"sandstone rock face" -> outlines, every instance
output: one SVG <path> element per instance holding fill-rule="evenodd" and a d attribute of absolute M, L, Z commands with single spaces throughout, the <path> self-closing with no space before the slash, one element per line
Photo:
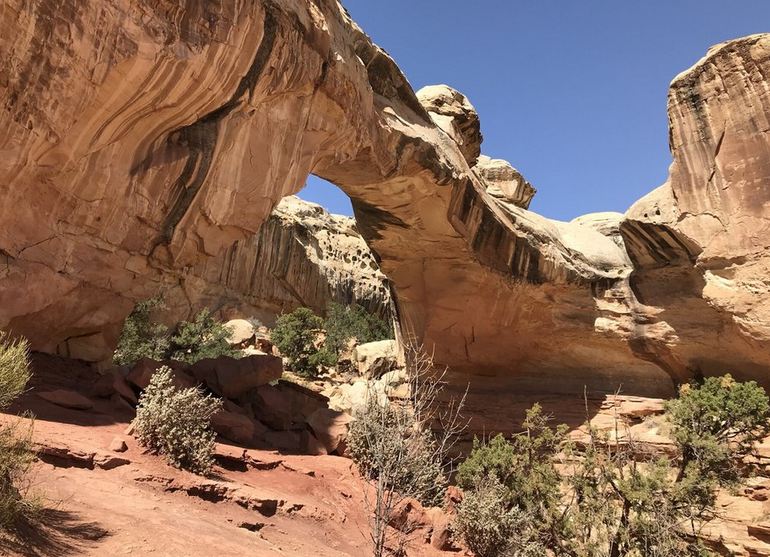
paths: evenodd
<path fill-rule="evenodd" d="M 527 210 L 536 192 L 535 188 L 514 168 L 506 160 L 495 159 L 482 155 L 478 159 L 474 167 L 475 172 L 486 186 L 487 192 L 492 196 L 502 201 Z"/>
<path fill-rule="evenodd" d="M 359 375 L 369 378 L 378 378 L 398 367 L 398 347 L 395 340 L 383 340 L 363 344 L 356 346 L 353 352 L 353 360 L 357 366 Z"/>
<path fill-rule="evenodd" d="M 30 337 L 36 349 L 92 359 L 110 352 L 121 323 L 135 301 L 165 289 L 179 313 L 229 295 L 236 305 L 246 297 L 265 298 L 276 308 L 289 294 L 266 295 L 249 277 L 263 276 L 252 242 L 278 200 L 300 189 L 310 171 L 336 184 L 351 197 L 359 231 L 398 293 L 397 310 L 403 327 L 424 342 L 439 363 L 450 365 L 455 386 L 473 383 L 469 403 L 486 416 L 505 415 L 505 393 L 549 390 L 580 396 L 584 389 L 668 396 L 674 383 L 698 374 L 731 371 L 767 381 L 770 377 L 768 269 L 768 83 L 770 36 L 760 35 L 720 45 L 672 84 L 669 106 L 674 163 L 669 183 L 633 207 L 617 224 L 551 221 L 525 209 L 531 193 L 524 180 L 505 165 L 478 159 L 477 117 L 468 100 L 446 86 L 415 93 L 392 59 L 357 27 L 338 3 L 263 0 L 224 7 L 209 3 L 181 6 L 175 1 L 108 0 L 87 11 L 81 1 L 65 0 L 56 6 L 12 0 L 0 23 L 8 32 L 0 36 L 0 122 L 6 132 L 0 142 L 0 326 Z M 278 262 L 297 258 L 268 252 L 286 241 L 275 241 L 264 258 Z M 286 277 L 321 276 L 301 270 L 287 272 Z M 292 299 L 315 304 L 304 290 Z M 303 288 L 316 291 L 314 277 Z"/>
<path fill-rule="evenodd" d="M 709 374 L 731 369 L 740 378 L 760 378 L 766 385 L 770 377 L 770 274 L 770 135 L 770 83 L 766 78 L 770 62 L 770 35 L 756 35 L 715 46 L 695 66 L 673 79 L 669 95 L 670 144 L 674 160 L 668 182 L 637 202 L 629 210 L 621 231 L 636 269 L 631 282 L 641 301 L 655 310 L 654 321 L 667 323 L 673 331 L 666 341 L 654 341 L 690 371 Z"/>
<path fill-rule="evenodd" d="M 357 303 L 386 319 L 392 319 L 390 283 L 380 269 L 375 257 L 357 230 L 354 219 L 329 213 L 319 205 L 290 196 L 281 200 L 256 234 L 237 242 L 217 257 L 204 259 L 192 270 L 191 285 L 187 290 L 188 298 L 195 300 L 195 304 L 218 308 L 224 313 L 253 316 L 271 325 L 278 314 L 305 306 L 323 315 L 331 302 L 346 304 Z"/>
<path fill-rule="evenodd" d="M 450 136 L 460 149 L 467 163 L 473 167 L 481 153 L 482 138 L 479 118 L 475 109 L 463 94 L 445 85 L 423 87 L 416 94 L 417 98 L 435 124 Z"/>

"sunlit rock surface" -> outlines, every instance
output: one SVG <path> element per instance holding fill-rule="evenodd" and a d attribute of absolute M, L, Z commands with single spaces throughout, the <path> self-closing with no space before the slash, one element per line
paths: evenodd
<path fill-rule="evenodd" d="M 301 189 L 309 172 L 335 183 L 351 197 L 359 230 L 395 289 L 401 326 L 424 341 L 439 362 L 450 365 L 456 386 L 469 382 L 482 401 L 491 392 L 503 417 L 506 392 L 553 391 L 579 395 L 583 389 L 663 396 L 671 393 L 674 383 L 698 374 L 724 372 L 769 379 L 768 218 L 768 35 L 756 36 L 721 45 L 672 84 L 669 106 L 674 163 L 669 183 L 635 205 L 618 223 L 552 221 L 526 210 L 534 190 L 511 166 L 492 173 L 478 157 L 481 138 L 472 104 L 445 85 L 416 95 L 394 61 L 362 32 L 336 2 L 268 1 L 228 4 L 109 0 L 93 5 L 67 0 L 56 5 L 10 0 L 0 12 L 0 94 L 4 134 L 0 141 L 0 326 L 30 337 L 35 348 L 97 360 L 109 354 L 123 319 L 135 301 L 164 290 L 177 297 L 180 315 L 205 302 L 198 281 L 239 291 L 236 298 L 263 292 L 244 278 L 260 265 L 228 256 L 228 249 L 254 255 L 250 243 L 280 199 Z"/>
<path fill-rule="evenodd" d="M 200 279 L 188 295 L 196 300 L 194 306 L 203 305 L 217 308 L 225 314 L 238 314 L 254 317 L 271 326 L 276 316 L 300 307 L 308 307 L 322 315 L 331 303 L 350 304 L 356 303 L 387 320 L 393 318 L 390 285 L 364 240 L 357 231 L 354 219 L 329 213 L 319 205 L 292 196 L 282 199 L 257 234 L 235 243 L 218 257 L 204 259 L 191 272 Z M 195 280 L 190 276 L 188 285 Z"/>

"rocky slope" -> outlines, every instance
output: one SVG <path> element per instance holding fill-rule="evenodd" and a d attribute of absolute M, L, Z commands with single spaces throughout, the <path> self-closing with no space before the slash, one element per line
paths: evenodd
<path fill-rule="evenodd" d="M 299 557 L 355 557 L 371 553 L 366 499 L 368 487 L 348 458 L 324 455 L 305 456 L 289 448 L 261 450 L 219 439 L 215 451 L 216 467 L 208 478 L 172 468 L 164 459 L 143 449 L 126 429 L 136 412 L 127 403 L 95 396 L 92 383 L 99 376 L 88 364 L 37 354 L 33 359 L 34 375 L 28 391 L 15 403 L 10 414 L 0 413 L 0 424 L 23 419 L 14 413 L 31 412 L 35 414 L 33 440 L 38 456 L 29 476 L 32 493 L 40 497 L 42 512 L 30 527 L 0 532 L 0 554 L 30 557 L 81 555 L 129 555 L 200 556 L 281 555 Z M 427 519 L 407 537 L 409 555 L 424 556 L 457 555 L 437 549 L 430 542 L 435 523 Z M 70 393 L 70 400 L 53 403 L 47 395 L 53 390 Z M 436 525 L 441 517 L 446 529 L 446 515 L 438 508 L 432 510 Z M 388 540 L 398 539 L 395 530 Z"/>
<path fill-rule="evenodd" d="M 770 367 L 767 266 L 768 82 L 770 35 L 754 36 L 721 45 L 672 83 L 669 105 L 673 162 L 670 182 L 634 206 L 627 216 L 591 216 L 569 223 L 553 222 L 525 209 L 535 190 L 509 165 L 479 157 L 481 136 L 478 117 L 467 98 L 443 85 L 414 92 L 394 61 L 359 29 L 336 1 L 264 0 L 235 5 L 109 0 L 94 8 L 76 0 L 64 0 L 59 6 L 11 0 L 0 14 L 2 28 L 14 30 L 0 37 L 0 121 L 7 132 L 0 141 L 0 255 L 0 326 L 30 337 L 37 349 L 64 352 L 95 360 L 106 357 L 133 302 L 163 289 L 182 291 L 200 275 L 244 288 L 250 262 L 233 274 L 216 268 L 236 242 L 249 242 L 281 198 L 298 190 L 310 172 L 334 182 L 351 197 L 361 233 L 396 290 L 400 323 L 434 350 L 437 361 L 451 365 L 457 386 L 472 381 L 472 396 L 486 412 L 505 414 L 505 393 L 559 391 L 578 397 L 584 387 L 661 396 L 670 394 L 674 383 L 698 374 L 727 371 L 768 381 Z"/>
<path fill-rule="evenodd" d="M 29 557 L 114 554 L 210 556 L 268 555 L 339 557 L 369 555 L 366 486 L 349 459 L 326 455 L 305 456 L 286 449 L 280 451 L 249 448 L 222 440 L 216 445 L 214 474 L 205 478 L 172 468 L 164 460 L 143 450 L 126 428 L 135 412 L 127 403 L 94 395 L 93 383 L 98 376 L 90 365 L 37 354 L 33 359 L 35 373 L 29 390 L 15 403 L 11 413 L 30 411 L 35 414 L 33 441 L 38 455 L 30 476 L 33 493 L 41 496 L 43 510 L 32 527 L 0 533 L 0 554 Z M 721 493 L 718 500 L 719 517 L 704 531 L 704 539 L 719 555 L 770 556 L 769 479 L 757 476 L 734 493 Z M 596 410 L 592 425 L 611 433 L 619 430 L 650 448 L 665 454 L 672 446 L 659 417 L 663 407 L 661 400 L 611 395 L 588 401 Z M 410 556 L 470 555 L 447 532 L 452 510 L 414 508 L 415 529 L 409 537 L 405 553 Z M 582 400 L 555 396 L 545 403 L 573 415 L 586 415 Z M 770 440 L 764 440 L 758 451 L 766 471 L 770 460 Z M 51 402 L 51 389 L 71 393 L 70 400 Z M 527 405 L 523 397 L 512 402 L 517 412 L 523 412 Z M 8 414 L 0 414 L 0 423 L 22 419 Z M 587 435 L 578 428 L 572 433 L 577 443 Z M 449 499 L 457 501 L 458 490 L 450 489 Z M 391 530 L 391 544 L 399 540 L 396 532 Z"/>

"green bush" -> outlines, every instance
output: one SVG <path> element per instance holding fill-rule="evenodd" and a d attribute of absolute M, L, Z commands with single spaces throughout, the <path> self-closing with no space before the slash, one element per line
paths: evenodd
<path fill-rule="evenodd" d="M 280 316 L 277 320 L 271 334 L 271 339 L 283 356 L 287 358 L 290 369 L 300 375 L 307 377 L 317 377 L 320 367 L 333 365 L 335 360 L 319 344 L 319 338 L 323 324 L 322 319 L 316 315 L 308 308 L 299 308 L 291 312 Z"/>
<path fill-rule="evenodd" d="M 501 557 L 505 556 L 528 557 L 540 557 L 547 554 L 543 546 L 535 539 L 528 539 L 526 533 L 530 517 L 515 507 L 510 507 L 508 490 L 499 481 L 494 474 L 480 479 L 473 489 L 467 491 L 458 507 L 453 529 L 465 542 L 469 549 L 479 557 Z"/>
<path fill-rule="evenodd" d="M 446 488 L 447 480 L 444 474 L 439 451 L 431 432 L 417 426 L 412 416 L 407 410 L 392 403 L 381 404 L 375 396 L 369 396 L 366 403 L 355 412 L 355 418 L 350 426 L 347 439 L 348 451 L 362 474 L 371 479 L 381 479 L 388 489 L 419 500 L 423 504 L 433 506 L 441 504 Z"/>
<path fill-rule="evenodd" d="M 458 485 L 466 489 L 471 487 L 488 477 L 495 477 L 505 491 L 507 504 L 527 510 L 534 509 L 546 510 L 553 507 L 560 499 L 559 488 L 561 476 L 555 465 L 554 457 L 560 450 L 566 438 L 567 429 L 564 425 L 553 429 L 548 426 L 548 419 L 543 414 L 540 405 L 536 404 L 527 413 L 523 424 L 524 432 L 513 436 L 509 441 L 499 434 L 487 443 L 481 443 L 478 439 L 474 439 L 473 450 L 467 459 L 460 464 L 457 475 Z"/>
<path fill-rule="evenodd" d="M 2 424 L 0 428 L 0 527 L 6 528 L 12 526 L 20 517 L 25 516 L 35 510 L 36 504 L 26 496 L 25 478 L 34 458 L 32 447 L 32 425 L 27 426 L 20 422 Z M 0 410 L 5 411 L 13 400 L 24 391 L 31 375 L 28 352 L 28 343 L 24 340 L 10 340 L 7 334 L 0 330 Z"/>
<path fill-rule="evenodd" d="M 618 445 L 588 425 L 589 441 L 579 449 L 566 439 L 564 428 L 550 429 L 537 406 L 528 412 L 524 432 L 507 440 L 499 435 L 486 444 L 475 442 L 473 451 L 458 470 L 458 481 L 472 498 L 461 529 L 468 544 L 479 544 L 480 551 L 494 551 L 499 545 L 492 543 L 498 530 L 509 531 L 508 510 L 527 516 L 514 538 L 529 547 L 533 539 L 554 555 L 653 557 L 701 556 L 709 554 L 698 539 L 700 529 L 715 516 L 717 492 L 721 487 L 735 487 L 748 472 L 744 457 L 750 454 L 756 442 L 767 434 L 770 405 L 765 391 L 754 382 L 740 383 L 727 376 L 681 387 L 679 397 L 666 405 L 666 415 L 679 453 L 673 458 L 656 457 L 632 441 Z M 497 508 L 502 500 L 503 508 L 490 515 L 474 507 L 480 499 Z M 569 475 L 559 476 L 560 466 L 568 467 Z M 489 481 L 498 485 L 490 495 Z"/>
<path fill-rule="evenodd" d="M 126 320 L 113 359 L 117 365 L 131 365 L 143 357 L 159 361 L 171 359 L 192 364 L 202 359 L 222 356 L 239 357 L 241 352 L 231 347 L 227 342 L 230 332 L 227 327 L 213 318 L 208 309 L 204 308 L 190 321 L 181 321 L 172 333 L 165 325 L 152 320 L 153 312 L 166 308 L 162 298 L 158 296 L 138 303 Z"/>
<path fill-rule="evenodd" d="M 152 313 L 165 307 L 162 297 L 158 296 L 138 303 L 126 319 L 121 334 L 113 359 L 117 365 L 130 365 L 144 357 L 162 361 L 167 355 L 170 344 L 169 331 L 165 325 L 152 321 Z"/>
<path fill-rule="evenodd" d="M 177 327 L 175 333 L 171 338 L 169 355 L 170 359 L 186 362 L 191 364 L 203 359 L 223 356 L 240 357 L 240 351 L 231 347 L 228 341 L 231 331 L 224 325 L 213 318 L 208 309 L 204 308 L 194 317 L 193 321 L 182 321 Z"/>
<path fill-rule="evenodd" d="M 683 385 L 680 389 L 679 397 L 667 404 L 667 416 L 672 425 L 672 433 L 681 453 L 680 469 L 683 476 L 689 472 L 705 478 L 710 477 L 722 485 L 726 486 L 739 480 L 741 472 L 737 465 L 739 459 L 749 454 L 756 443 L 769 433 L 768 416 L 770 412 L 768 397 L 763 388 L 752 381 L 743 383 L 737 382 L 729 374 L 722 377 L 709 377 L 700 385 Z"/>
<path fill-rule="evenodd" d="M 337 303 L 333 303 L 329 306 L 323 326 L 326 332 L 325 346 L 335 359 L 344 351 L 350 340 L 355 338 L 360 344 L 393 338 L 393 330 L 391 325 L 358 304 L 346 306 Z"/>
<path fill-rule="evenodd" d="M 213 464 L 213 453 L 216 434 L 212 430 L 210 424 L 212 416 L 222 409 L 222 400 L 203 394 L 201 390 L 196 388 L 178 389 L 173 383 L 172 369 L 163 365 L 152 376 L 149 384 L 140 397 L 134 423 L 137 439 L 144 446 L 166 457 L 173 466 L 186 469 L 199 474 L 208 474 Z"/>
<path fill-rule="evenodd" d="M 327 318 L 323 319 L 308 308 L 299 308 L 278 318 L 272 333 L 272 341 L 282 354 L 288 359 L 291 370 L 305 377 L 316 377 L 321 369 L 334 366 L 351 339 L 355 338 L 361 343 L 392 338 L 392 328 L 380 318 L 369 313 L 366 309 L 359 305 L 344 306 L 333 302 L 329 307 Z"/>

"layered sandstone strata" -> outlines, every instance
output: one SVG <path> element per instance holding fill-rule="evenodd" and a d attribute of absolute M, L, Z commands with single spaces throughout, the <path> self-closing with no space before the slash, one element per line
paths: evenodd
<path fill-rule="evenodd" d="M 367 245 L 357 230 L 354 219 L 329 213 L 319 205 L 291 196 L 281 200 L 257 234 L 236 242 L 218 257 L 202 259 L 192 270 L 187 280 L 187 297 L 180 304 L 193 300 L 192 307 L 209 306 L 229 315 L 247 315 L 271 326 L 277 315 L 301 307 L 308 307 L 320 314 L 325 313 L 331 303 L 358 304 L 387 320 L 393 318 L 390 285 Z M 183 313 L 183 307 L 174 313 Z"/>
<path fill-rule="evenodd" d="M 436 361 L 451 365 L 459 385 L 470 380 L 479 394 L 544 389 L 577 394 L 588 388 L 660 395 L 691 375 L 729 370 L 762 379 L 769 378 L 767 226 L 769 156 L 767 127 L 770 36 L 747 37 L 712 49 L 706 58 L 673 82 L 669 109 L 674 162 L 670 182 L 631 209 L 626 218 L 587 218 L 568 223 L 550 221 L 526 209 L 534 189 L 512 168 L 481 158 L 478 117 L 465 96 L 444 86 L 415 93 L 392 59 L 359 29 L 336 1 L 259 1 L 232 5 L 112 0 L 94 6 L 71 0 L 52 5 L 11 0 L 0 13 L 0 92 L 3 126 L 0 199 L 0 326 L 30 337 L 38 350 L 61 350 L 95 359 L 108 355 L 122 320 L 134 302 L 161 289 L 185 291 L 201 277 L 221 277 L 225 289 L 232 275 L 216 266 L 228 263 L 227 251 L 254 236 L 280 199 L 299 190 L 310 172 L 336 183 L 352 198 L 358 228 L 395 288 L 401 324 L 434 349 Z"/>

